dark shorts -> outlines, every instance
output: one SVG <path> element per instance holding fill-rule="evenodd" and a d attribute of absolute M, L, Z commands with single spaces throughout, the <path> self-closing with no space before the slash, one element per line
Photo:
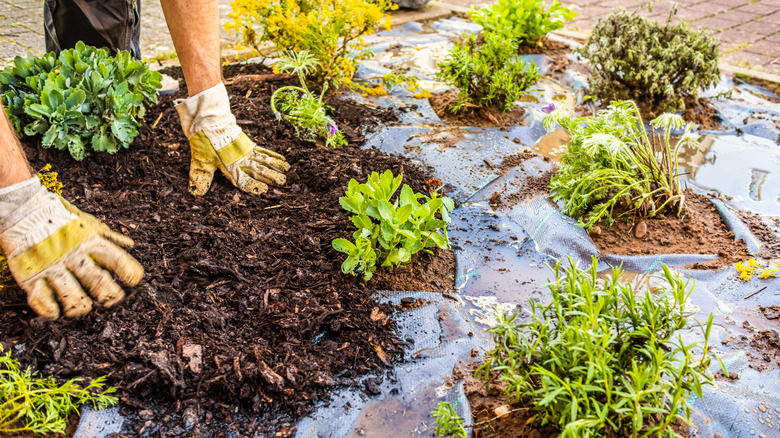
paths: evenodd
<path fill-rule="evenodd" d="M 141 59 L 140 44 L 140 0 L 44 0 L 44 27 L 47 53 L 53 51 L 58 53 L 62 50 L 74 47 L 79 40 L 88 45 L 108 48 L 113 52 L 120 50 L 127 50 L 137 59 Z"/>

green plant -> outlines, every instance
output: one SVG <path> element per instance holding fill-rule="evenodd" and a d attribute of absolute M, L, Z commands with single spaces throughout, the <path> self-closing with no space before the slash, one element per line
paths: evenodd
<path fill-rule="evenodd" d="M 604 101 L 633 99 L 647 104 L 650 110 L 672 111 L 684 109 L 684 98 L 689 97 L 698 97 L 699 92 L 717 83 L 720 79 L 720 72 L 718 67 L 719 39 L 710 36 L 704 31 L 693 31 L 684 23 L 672 26 L 671 19 L 677 9 L 674 5 L 663 27 L 656 21 L 621 10 L 599 20 L 585 44 L 577 52 L 590 61 L 593 71 L 589 81 L 592 92 Z"/>
<path fill-rule="evenodd" d="M 516 100 L 540 78 L 536 65 L 532 62 L 525 62 L 518 57 L 512 43 L 499 34 L 483 33 L 478 36 L 470 35 L 455 43 L 448 56 L 439 66 L 438 79 L 455 86 L 459 89 L 459 101 L 450 109 L 454 112 L 459 112 L 465 107 L 478 107 L 495 106 L 504 113 L 514 106 Z"/>
<path fill-rule="evenodd" d="M 271 107 L 278 119 L 283 116 L 293 125 L 297 137 L 307 141 L 314 141 L 318 138 L 324 138 L 326 146 L 342 146 L 347 144 L 346 140 L 333 119 L 326 114 L 333 110 L 323 102 L 323 96 L 327 89 L 327 83 L 324 84 L 320 96 L 315 96 L 308 88 L 305 81 L 305 76 L 313 72 L 318 62 L 306 51 L 287 53 L 278 60 L 275 66 L 278 71 L 287 72 L 297 75 L 301 83 L 301 87 L 288 86 L 277 89 L 271 97 Z"/>
<path fill-rule="evenodd" d="M 436 410 L 431 413 L 436 419 L 436 428 L 435 432 L 438 437 L 443 437 L 466 438 L 467 434 L 465 429 L 462 424 L 463 419 L 458 416 L 449 402 L 440 402 Z"/>
<path fill-rule="evenodd" d="M 354 179 L 350 180 L 345 196 L 338 199 L 344 209 L 355 214 L 350 219 L 357 229 L 353 234 L 354 243 L 344 238 L 335 239 L 332 243 L 333 248 L 348 255 L 342 266 L 342 272 L 355 275 L 362 271 L 364 280 L 369 280 L 375 271 L 377 262 L 383 267 L 396 267 L 410 262 L 412 256 L 420 251 L 431 252 L 426 249 L 432 247 L 449 248 L 449 243 L 446 226 L 450 221 L 449 213 L 455 208 L 452 199 L 440 196 L 437 190 L 432 191 L 430 197 L 414 192 L 408 185 L 404 185 L 394 202 L 389 202 L 402 183 L 402 175 L 394 177 L 392 171 L 388 170 L 381 175 L 373 171 L 365 184 L 360 184 Z"/>
<path fill-rule="evenodd" d="M 58 57 L 52 52 L 39 58 L 29 54 L 27 58 L 15 57 L 13 65 L 0 72 L 0 90 L 7 114 L 15 130 L 28 136 L 43 135 L 42 143 L 44 147 L 53 146 L 60 150 L 68 150 L 73 158 L 80 160 L 93 151 L 115 153 L 122 147 L 127 148 L 138 134 L 139 122 L 145 113 L 144 104 L 156 103 L 161 76 L 158 72 L 150 71 L 145 63 L 133 59 L 129 52 L 121 51 L 111 57 L 107 49 L 87 46 L 80 42 L 74 48 L 62 51 Z"/>
<path fill-rule="evenodd" d="M 558 0 L 554 0 L 549 9 L 545 9 L 545 0 L 499 0 L 496 4 L 477 10 L 471 9 L 469 13 L 471 20 L 482 26 L 486 32 L 502 34 L 514 39 L 519 45 L 527 45 L 542 46 L 548 32 L 563 29 L 565 21 L 572 21 L 578 14 L 570 7 L 563 7 Z"/>
<path fill-rule="evenodd" d="M 493 370 L 505 384 L 507 398 L 530 403 L 540 424 L 553 424 L 561 430 L 560 438 L 678 436 L 670 427 L 681 412 L 690 421 L 690 408 L 687 399 L 692 393 L 701 398 L 703 385 L 711 384 L 709 338 L 714 317 L 710 314 L 705 328 L 697 322 L 704 335 L 703 345 L 697 342 L 686 343 L 678 332 L 689 325 L 689 317 L 696 313 L 686 310 L 686 303 L 693 289 L 686 291 L 687 285 L 664 265 L 662 278 L 640 297 L 630 284 L 621 282 L 622 270 L 614 267 L 611 277 L 600 279 L 596 270 L 597 262 L 595 257 L 589 270 L 580 270 L 570 258 L 569 266 L 562 269 L 560 261 L 555 265 L 555 279 L 548 286 L 552 294 L 552 303 L 544 307 L 530 300 L 531 321 L 525 324 L 517 323 L 517 315 L 502 315 L 497 325 L 491 329 L 496 346 L 476 374 L 486 382 Z M 702 352 L 697 359 L 694 350 Z M 725 372 L 725 366 L 715 354 Z"/>
<path fill-rule="evenodd" d="M 350 81 L 355 71 L 358 60 L 372 55 L 369 51 L 365 51 L 363 37 L 371 34 L 381 26 L 389 30 L 392 21 L 384 12 L 397 7 L 388 0 L 232 0 L 232 11 L 229 15 L 231 19 L 225 26 L 226 31 L 239 33 L 244 44 L 254 47 L 258 52 L 262 52 L 260 45 L 268 40 L 273 43 L 277 51 L 293 50 L 298 51 L 306 50 L 318 60 L 316 79 L 328 82 L 334 87 Z"/>
<path fill-rule="evenodd" d="M 646 130 L 635 102 L 618 101 L 591 117 L 574 118 L 570 112 L 556 110 L 543 119 L 544 126 L 550 131 L 557 123 L 568 131 L 571 138 L 567 150 L 561 158 L 561 169 L 551 178 L 550 187 L 554 200 L 563 200 L 563 212 L 578 220 L 580 225 L 589 230 L 602 219 L 608 227 L 615 219 L 630 216 L 651 217 L 659 212 L 672 211 L 681 214 L 685 198 L 679 179 L 678 152 L 683 145 L 697 146 L 699 137 L 692 132 L 692 124 L 686 125 L 681 116 L 665 113 L 653 120 L 651 133 Z M 672 145 L 671 130 L 684 127 L 676 145 Z"/>
<path fill-rule="evenodd" d="M 98 410 L 117 404 L 118 398 L 109 395 L 117 389 L 112 387 L 103 390 L 105 377 L 96 378 L 84 387 L 80 386 L 81 380 L 73 378 L 60 386 L 54 378 L 44 378 L 29 368 L 23 370 L 18 361 L 12 358 L 10 351 L 0 357 L 0 431 L 7 433 L 28 431 L 36 433 L 64 433 L 69 415 L 79 412 L 80 405 L 88 404 Z"/>

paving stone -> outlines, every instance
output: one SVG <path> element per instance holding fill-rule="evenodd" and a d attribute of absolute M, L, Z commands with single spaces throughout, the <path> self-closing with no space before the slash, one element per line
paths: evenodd
<path fill-rule="evenodd" d="M 735 21 L 743 23 L 749 22 L 758 18 L 762 15 L 748 12 L 742 12 L 732 9 L 721 13 L 715 16 L 716 18 L 722 15 L 724 19 L 731 21 Z"/>
<path fill-rule="evenodd" d="M 772 23 L 753 21 L 741 25 L 734 28 L 733 30 L 741 31 L 745 32 L 752 33 L 764 36 L 768 35 L 772 35 L 780 31 L 780 22 L 776 23 Z"/>
<path fill-rule="evenodd" d="M 758 54 L 770 57 L 780 58 L 780 44 L 776 42 L 771 41 L 764 39 L 765 40 L 760 40 L 750 44 L 750 46 L 746 47 L 744 51 Z"/>
<path fill-rule="evenodd" d="M 720 14 L 717 16 L 704 18 L 693 22 L 691 25 L 693 28 L 702 29 L 706 28 L 715 31 L 732 28 L 740 24 L 739 22 L 735 21 L 728 20 L 720 16 L 724 14 Z"/>
<path fill-rule="evenodd" d="M 734 8 L 742 6 L 746 4 L 746 0 L 710 0 L 710 3 L 727 5 L 731 7 L 732 8 Z"/>
<path fill-rule="evenodd" d="M 722 41 L 735 43 L 738 44 L 746 44 L 755 42 L 763 38 L 761 34 L 750 33 L 743 30 L 738 30 L 733 29 L 729 30 L 726 30 L 718 34 L 718 38 Z"/>
<path fill-rule="evenodd" d="M 771 5 L 760 2 L 755 2 L 757 3 L 752 3 L 736 8 L 735 11 L 753 13 L 761 15 L 766 15 L 777 11 L 780 6 Z"/>
<path fill-rule="evenodd" d="M 711 15 L 715 13 L 714 11 L 711 11 L 706 8 L 693 6 L 678 10 L 675 16 L 676 22 L 683 21 L 691 23 L 692 22 Z"/>
<path fill-rule="evenodd" d="M 727 61 L 728 63 L 740 66 L 760 69 L 761 67 L 769 65 L 775 58 L 757 54 L 744 51 L 736 51 L 725 55 L 720 59 Z"/>

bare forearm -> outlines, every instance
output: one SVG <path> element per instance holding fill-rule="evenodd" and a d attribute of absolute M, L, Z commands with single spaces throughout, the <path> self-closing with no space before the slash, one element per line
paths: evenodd
<path fill-rule="evenodd" d="M 26 157 L 11 127 L 10 123 L 7 119 L 2 105 L 0 105 L 0 188 L 6 187 L 25 180 L 31 178 L 32 174 L 29 167 Z"/>
<path fill-rule="evenodd" d="M 185 77 L 190 97 L 218 84 L 221 80 L 219 17 L 218 0 L 161 0 L 161 4 L 168 26 Z"/>

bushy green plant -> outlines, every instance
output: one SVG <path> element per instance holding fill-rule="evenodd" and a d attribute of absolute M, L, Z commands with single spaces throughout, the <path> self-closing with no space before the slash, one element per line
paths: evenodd
<path fill-rule="evenodd" d="M 578 49 L 579 53 L 590 61 L 593 73 L 588 77 L 592 93 L 605 101 L 633 99 L 645 103 L 650 110 L 673 111 L 684 109 L 684 98 L 689 97 L 698 97 L 700 91 L 711 87 L 721 79 L 718 66 L 719 40 L 702 31 L 691 30 L 686 23 L 671 26 L 671 19 L 676 10 L 676 5 L 670 12 L 665 25 L 660 25 L 657 21 L 621 10 L 599 20 L 588 39 L 587 43 Z"/>
<path fill-rule="evenodd" d="M 437 74 L 438 79 L 455 86 L 459 89 L 459 101 L 450 109 L 454 112 L 459 112 L 465 107 L 478 107 L 495 106 L 504 113 L 514 106 L 516 100 L 540 78 L 536 65 L 532 62 L 526 62 L 517 56 L 515 46 L 510 39 L 502 35 L 490 33 L 483 33 L 478 36 L 467 35 L 453 46 L 444 62 L 438 65 L 440 70 Z"/>
<path fill-rule="evenodd" d="M 145 104 L 156 103 L 161 76 L 158 72 L 150 71 L 145 63 L 134 59 L 128 51 L 120 51 L 113 57 L 105 47 L 100 49 L 78 42 L 75 48 L 62 51 L 58 57 L 53 52 L 39 57 L 28 55 L 26 59 L 18 56 L 14 60 L 14 64 L 0 72 L 0 90 L 7 114 L 15 130 L 28 136 L 43 135 L 42 143 L 44 147 L 53 146 L 60 150 L 68 150 L 74 159 L 81 160 L 92 152 L 116 153 L 122 147 L 127 148 L 137 135 Z"/>
<path fill-rule="evenodd" d="M 323 89 L 319 96 L 314 95 L 306 85 L 305 76 L 312 73 L 318 64 L 308 51 L 289 52 L 279 59 L 275 66 L 278 71 L 291 73 L 298 76 L 301 87 L 288 86 L 277 89 L 271 97 L 271 107 L 278 119 L 283 117 L 293 125 L 297 137 L 306 141 L 314 141 L 318 138 L 324 139 L 326 146 L 342 146 L 348 144 L 342 133 L 338 130 L 335 122 L 327 113 L 333 110 L 323 102 L 323 96 L 327 89 L 327 83 L 323 84 Z"/>
<path fill-rule="evenodd" d="M 104 376 L 94 379 L 82 388 L 80 379 L 72 379 L 60 385 L 54 378 L 44 378 L 29 368 L 23 369 L 17 360 L 11 357 L 11 352 L 9 351 L 0 356 L 0 431 L 6 433 L 23 432 L 27 431 L 37 433 L 64 433 L 69 415 L 79 412 L 81 406 L 87 404 L 96 409 L 103 409 L 116 404 L 119 399 L 108 394 L 115 392 L 116 388 L 111 387 L 104 390 Z"/>
<path fill-rule="evenodd" d="M 491 329 L 496 346 L 476 374 L 486 382 L 492 372 L 497 372 L 506 387 L 506 396 L 516 402 L 530 403 L 540 425 L 553 424 L 561 430 L 561 438 L 677 436 L 670 426 L 682 412 L 689 421 L 690 409 L 687 399 L 691 394 L 702 397 L 702 387 L 713 382 L 709 368 L 712 353 L 708 345 L 713 319 L 711 314 L 703 330 L 704 342 L 685 342 L 678 331 L 688 326 L 695 311 L 687 310 L 686 303 L 693 289 L 687 290 L 687 285 L 664 265 L 663 276 L 653 288 L 638 296 L 632 286 L 621 281 L 622 270 L 614 268 L 611 276 L 601 280 L 596 270 L 597 260 L 593 260 L 590 270 L 579 269 L 570 258 L 569 265 L 563 269 L 559 261 L 555 267 L 555 279 L 548 286 L 552 294 L 552 303 L 546 306 L 530 301 L 531 321 L 525 324 L 517 323 L 517 315 L 502 315 L 497 325 Z"/>
<path fill-rule="evenodd" d="M 545 8 L 545 0 L 500 0 L 496 3 L 478 10 L 472 9 L 469 13 L 471 20 L 481 25 L 486 32 L 503 34 L 513 38 L 519 45 L 528 45 L 541 46 L 550 31 L 562 29 L 566 21 L 572 21 L 578 14 L 570 7 L 563 7 L 558 0 L 554 0 L 548 9 Z"/>
<path fill-rule="evenodd" d="M 431 413 L 435 417 L 436 427 L 435 433 L 439 437 L 467 438 L 467 434 L 465 429 L 462 424 L 463 419 L 458 416 L 449 402 L 440 402 L 436 410 Z"/>
<path fill-rule="evenodd" d="M 455 208 L 452 199 L 440 196 L 437 190 L 433 191 L 430 197 L 415 192 L 407 185 L 403 186 L 398 197 L 391 203 L 391 199 L 401 185 L 402 175 L 395 176 L 389 169 L 381 175 L 373 171 L 368 179 L 367 183 L 359 184 L 355 179 L 351 179 L 344 197 L 338 199 L 344 209 L 355 214 L 350 219 L 357 229 L 353 234 L 354 243 L 344 238 L 335 239 L 332 243 L 333 248 L 348 255 L 342 266 L 342 272 L 355 275 L 362 271 L 364 280 L 369 280 L 375 271 L 377 262 L 383 267 L 396 267 L 410 262 L 412 256 L 420 251 L 431 252 L 427 249 L 432 247 L 449 248 L 449 243 L 446 226 L 450 221 L 449 213 Z"/>
<path fill-rule="evenodd" d="M 699 136 L 692 132 L 692 124 L 685 124 L 681 116 L 665 113 L 650 122 L 652 130 L 648 133 L 635 102 L 618 101 L 593 116 L 577 118 L 567 111 L 554 111 L 543 119 L 544 126 L 551 131 L 557 124 L 568 130 L 571 138 L 567 150 L 561 158 L 561 167 L 551 180 L 550 188 L 553 199 L 563 201 L 563 212 L 579 221 L 579 225 L 589 230 L 602 220 L 609 227 L 617 218 L 633 216 L 650 217 L 658 213 L 668 211 L 681 214 L 685 198 L 679 179 L 678 152 L 683 145 L 697 146 Z M 672 145 L 671 130 L 685 127 L 676 144 Z"/>

